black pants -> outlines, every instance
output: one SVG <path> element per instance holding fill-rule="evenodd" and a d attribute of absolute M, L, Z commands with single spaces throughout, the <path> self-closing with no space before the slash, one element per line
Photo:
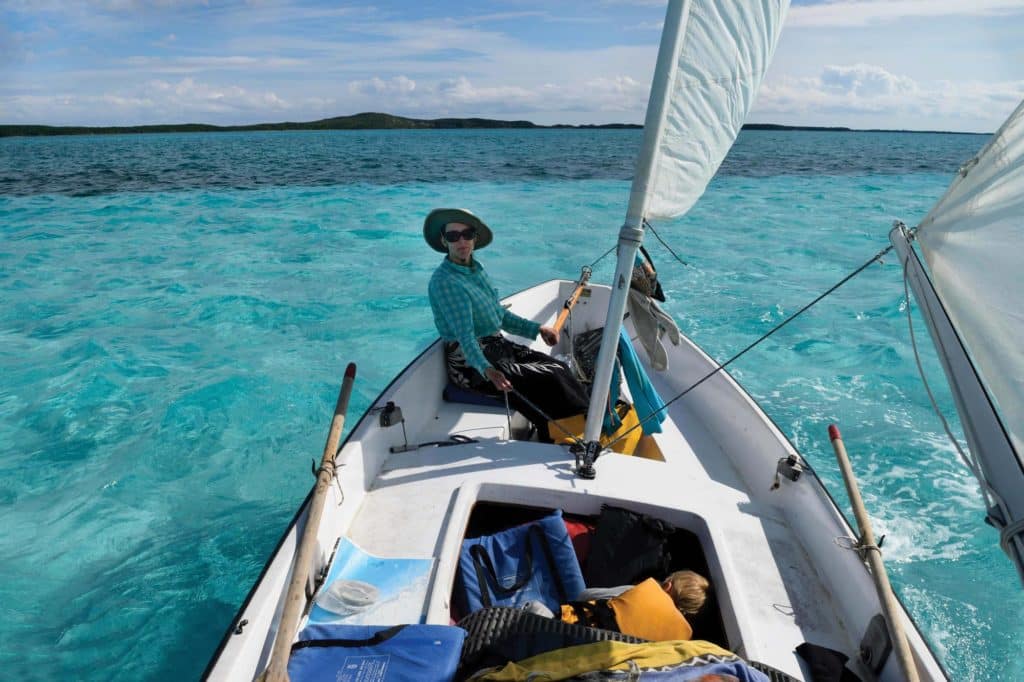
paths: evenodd
<path fill-rule="evenodd" d="M 548 355 L 512 342 L 501 335 L 492 335 L 479 339 L 484 355 L 491 364 L 505 374 L 515 390 L 509 393 L 509 404 L 534 424 L 542 441 L 550 442 L 547 425 L 548 419 L 557 419 L 585 413 L 588 407 L 589 397 L 586 387 L 579 381 L 567 365 Z M 445 346 L 449 380 L 454 384 L 496 397 L 502 396 L 491 382 L 466 363 L 463 353 L 457 342 L 447 342 Z"/>

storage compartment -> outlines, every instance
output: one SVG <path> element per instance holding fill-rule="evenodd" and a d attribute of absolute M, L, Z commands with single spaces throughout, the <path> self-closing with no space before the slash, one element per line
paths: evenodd
<path fill-rule="evenodd" d="M 725 648 L 729 648 L 719 604 L 706 557 L 699 538 L 693 532 L 664 523 L 669 530 L 664 539 L 663 550 L 666 556 L 663 565 L 667 567 L 662 575 L 649 574 L 636 576 L 637 582 L 651 576 L 660 582 L 670 573 L 683 570 L 692 571 L 707 579 L 710 584 L 703 607 L 695 614 L 687 614 L 686 618 L 693 630 L 693 638 L 709 641 Z M 556 509 L 503 503 L 479 501 L 473 506 L 463 540 L 470 540 L 494 535 L 503 531 L 539 521 L 555 513 Z M 585 582 L 589 573 L 597 573 L 593 570 L 588 571 L 588 563 L 600 516 L 564 513 L 563 518 Z M 453 621 L 457 622 L 467 615 L 465 600 L 461 594 L 464 577 L 459 571 L 456 576 L 451 600 Z"/>

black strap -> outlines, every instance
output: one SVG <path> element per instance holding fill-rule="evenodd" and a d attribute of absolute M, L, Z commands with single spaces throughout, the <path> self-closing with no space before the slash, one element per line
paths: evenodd
<path fill-rule="evenodd" d="M 482 606 L 489 609 L 493 604 L 490 595 L 487 577 L 491 578 L 496 594 L 501 597 L 508 597 L 524 587 L 533 575 L 533 544 L 531 539 L 536 536 L 549 567 L 557 589 L 560 603 L 567 602 L 567 594 L 545 532 L 539 524 L 532 524 L 526 532 L 526 546 L 521 564 L 517 569 L 517 577 L 523 575 L 512 586 L 505 588 L 498 579 L 490 557 L 482 544 L 476 544 L 469 548 L 479 586 Z M 526 568 L 524 574 L 520 569 L 523 564 Z"/>
<path fill-rule="evenodd" d="M 397 635 L 406 625 L 403 624 L 394 626 L 377 632 L 372 637 L 365 639 L 331 639 L 305 640 L 299 641 L 292 645 L 291 650 L 294 651 L 305 648 L 314 647 L 332 647 L 353 648 L 378 645 Z"/>
<path fill-rule="evenodd" d="M 610 607 L 608 599 L 599 599 L 586 602 L 577 601 L 569 603 L 575 613 L 579 623 L 588 626 L 616 632 L 620 632 L 614 610 Z"/>

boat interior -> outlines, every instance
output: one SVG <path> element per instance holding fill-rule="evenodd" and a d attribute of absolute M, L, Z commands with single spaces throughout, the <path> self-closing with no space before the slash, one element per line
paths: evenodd
<path fill-rule="evenodd" d="M 443 351 L 437 342 L 417 358 L 383 393 L 356 425 L 337 457 L 337 480 L 331 485 L 318 535 L 320 551 L 314 562 L 304 626 L 326 618 L 316 601 L 343 572 L 354 551 L 367 566 L 377 561 L 379 575 L 411 571 L 388 611 L 379 611 L 373 624 L 423 623 L 451 626 L 466 618 L 457 596 L 464 579 L 458 564 L 465 543 L 540 519 L 558 510 L 567 521 L 593 526 L 606 506 L 616 507 L 661 520 L 676 530 L 669 540 L 670 570 L 694 570 L 710 582 L 707 601 L 697 616 L 688 616 L 694 635 L 774 672 L 776 680 L 808 678 L 807 664 L 794 650 L 805 642 L 849 655 L 849 667 L 864 678 L 897 679 L 894 662 L 884 660 L 875 667 L 858 659 L 857 652 L 870 637 L 878 607 L 873 585 L 858 556 L 837 540 L 854 534 L 810 467 L 804 467 L 789 442 L 727 373 L 720 371 L 685 398 L 670 405 L 660 433 L 649 434 L 644 457 L 605 453 L 595 461 L 596 478 L 589 480 L 577 476 L 575 459 L 568 446 L 538 442 L 523 417 L 509 416 L 504 405 L 447 401 Z M 305 520 L 301 511 L 236 618 L 248 624 L 228 633 L 207 674 L 210 679 L 249 679 L 267 665 L 292 556 Z M 684 337 L 679 346 L 668 346 L 671 372 L 650 372 L 651 383 L 666 400 L 716 368 L 715 362 Z M 537 320 L 552 320 L 574 284 L 555 280 L 505 299 L 519 315 Z M 594 287 L 572 313 L 577 332 L 593 328 L 607 304 L 608 289 Z M 912 624 L 910 634 L 924 679 L 944 678 Z"/>

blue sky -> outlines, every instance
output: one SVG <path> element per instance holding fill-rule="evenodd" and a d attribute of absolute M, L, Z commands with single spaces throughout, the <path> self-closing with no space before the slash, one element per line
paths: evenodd
<path fill-rule="evenodd" d="M 550 123 L 642 122 L 666 2 L 654 0 L 532 1 L 385 0 L 374 4 L 280 0 L 77 0 L 0 0 L 0 123 L 112 125 L 194 122 L 222 124 L 309 120 L 379 110 L 413 117 L 476 116 Z M 776 55 L 750 119 L 755 122 L 853 127 L 993 131 L 1024 96 L 1024 0 L 803 0 L 792 5 Z"/>

